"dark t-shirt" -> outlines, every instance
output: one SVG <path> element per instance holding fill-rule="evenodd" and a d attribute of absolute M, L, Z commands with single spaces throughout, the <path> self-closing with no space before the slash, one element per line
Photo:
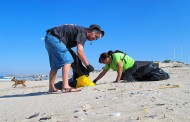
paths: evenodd
<path fill-rule="evenodd" d="M 84 46 L 85 41 L 86 43 L 87 37 L 87 32 L 86 28 L 85 28 L 81 26 L 71 25 L 63 25 L 61 26 L 60 26 L 50 29 L 52 34 L 56 35 L 56 37 L 60 38 L 63 43 L 69 48 L 76 47 L 77 45 L 77 43 L 79 43 L 83 45 Z"/>

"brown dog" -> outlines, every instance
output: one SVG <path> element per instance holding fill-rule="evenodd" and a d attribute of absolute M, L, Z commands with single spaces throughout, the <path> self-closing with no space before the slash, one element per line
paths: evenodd
<path fill-rule="evenodd" d="M 18 80 L 14 77 L 12 78 L 14 79 L 10 80 L 15 82 L 15 84 L 11 85 L 15 87 L 19 84 L 21 84 L 25 87 L 27 86 L 25 84 L 26 80 Z"/>

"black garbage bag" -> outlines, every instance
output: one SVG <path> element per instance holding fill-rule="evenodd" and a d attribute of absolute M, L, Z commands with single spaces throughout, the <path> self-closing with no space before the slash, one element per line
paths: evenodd
<path fill-rule="evenodd" d="M 150 63 L 144 66 L 142 66 L 137 69 L 133 75 L 133 77 L 134 77 L 136 81 L 154 81 L 165 80 L 170 78 L 169 74 L 167 73 L 162 69 L 154 66 L 153 63 Z"/>
<path fill-rule="evenodd" d="M 72 78 L 69 79 L 69 85 L 72 87 L 76 87 L 77 82 L 76 79 L 81 76 L 84 75 L 89 76 L 90 72 L 87 71 L 87 70 L 83 65 L 81 61 L 74 51 L 71 49 L 69 49 L 69 51 L 71 54 L 74 60 L 74 61 L 71 65 L 73 72 Z M 58 81 L 60 82 L 54 84 L 55 88 L 61 90 L 62 88 L 62 81 Z"/>

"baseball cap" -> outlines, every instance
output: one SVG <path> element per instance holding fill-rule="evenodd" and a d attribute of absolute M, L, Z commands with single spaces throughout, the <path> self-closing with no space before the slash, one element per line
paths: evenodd
<path fill-rule="evenodd" d="M 102 34 L 102 38 L 104 35 L 104 31 L 100 29 L 102 28 L 100 26 L 96 24 L 91 24 L 93 25 L 90 25 L 89 29 L 93 29 L 91 30 L 95 29 L 99 30 Z"/>

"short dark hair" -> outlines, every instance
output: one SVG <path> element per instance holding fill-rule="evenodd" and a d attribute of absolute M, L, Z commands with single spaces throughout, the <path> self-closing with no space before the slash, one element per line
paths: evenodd
<path fill-rule="evenodd" d="M 109 57 L 111 56 L 107 54 L 109 53 L 102 53 L 99 58 L 99 63 L 102 63 L 102 60 L 104 60 Z"/>

